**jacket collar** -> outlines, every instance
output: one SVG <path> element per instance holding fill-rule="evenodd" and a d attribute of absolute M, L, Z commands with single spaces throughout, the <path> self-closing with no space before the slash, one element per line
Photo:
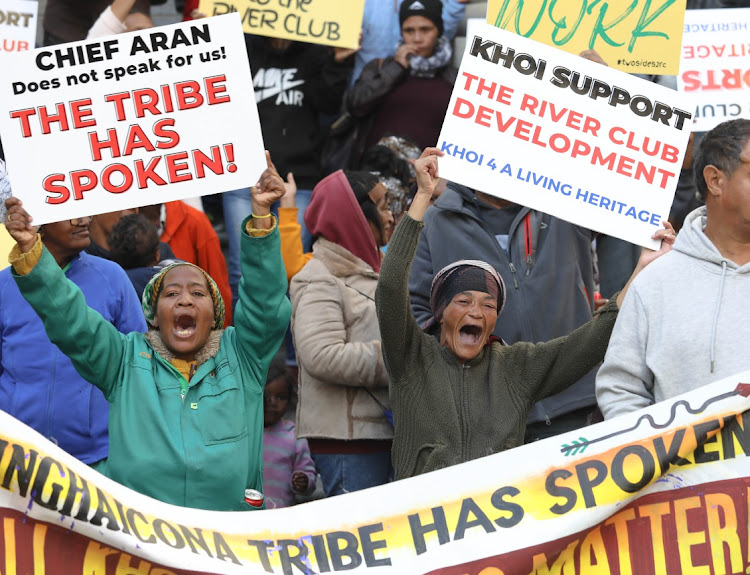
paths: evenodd
<path fill-rule="evenodd" d="M 485 345 L 477 356 L 463 364 L 461 363 L 451 350 L 446 347 L 441 347 L 442 351 L 444 357 L 448 358 L 451 362 L 457 366 L 462 366 L 465 368 L 469 368 L 478 365 L 483 361 L 491 346 L 492 341 L 489 341 L 489 345 Z"/>
<path fill-rule="evenodd" d="M 65 267 L 67 267 L 66 271 L 66 275 L 70 272 L 74 271 L 84 263 L 87 258 L 91 256 L 84 251 L 81 251 L 71 259 L 70 263 Z"/>
<path fill-rule="evenodd" d="M 313 251 L 314 257 L 322 262 L 334 277 L 343 277 L 355 275 L 362 275 L 377 279 L 378 275 L 372 268 L 372 267 L 343 247 L 328 240 L 323 237 L 319 237 L 315 242 L 313 246 Z"/>
<path fill-rule="evenodd" d="M 196 355 L 196 362 L 199 366 L 216 356 L 219 351 L 223 330 L 215 330 L 209 333 L 209 337 L 205 345 L 200 349 Z M 158 330 L 150 329 L 145 335 L 147 340 L 151 345 L 155 352 L 162 356 L 166 361 L 171 362 L 175 357 L 173 353 L 167 348 L 162 339 Z"/>
<path fill-rule="evenodd" d="M 482 201 L 477 197 L 475 191 L 466 186 L 451 183 L 445 191 L 435 202 L 435 207 L 453 211 L 469 215 L 479 220 L 476 211 L 478 208 L 478 202 Z M 532 209 L 524 205 L 518 215 L 516 221 L 521 219 Z"/>

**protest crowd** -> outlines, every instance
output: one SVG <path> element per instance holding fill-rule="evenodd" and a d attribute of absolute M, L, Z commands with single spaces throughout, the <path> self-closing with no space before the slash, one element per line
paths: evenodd
<path fill-rule="evenodd" d="M 0 407 L 88 465 L 129 488 L 171 504 L 215 511 L 282 507 L 356 491 L 440 469 L 584 427 L 667 399 L 749 368 L 750 321 L 744 317 L 750 285 L 750 120 L 734 119 L 690 138 L 669 219 L 653 229 L 657 250 L 645 249 L 480 190 L 440 178 L 438 137 L 455 85 L 468 15 L 484 17 L 485 3 L 468 0 L 366 0 L 359 49 L 348 49 L 264 36 L 244 36 L 268 165 L 256 181 L 231 191 L 206 189 L 203 196 L 34 226 L 33 217 L 13 193 L 13 165 L 0 164 L 1 217 L 15 244 L 0 275 Z M 153 0 L 47 0 L 43 24 L 46 46 L 150 28 Z M 688 0 L 688 9 L 748 7 L 748 2 Z M 197 0 L 178 3 L 175 19 L 202 20 Z M 654 76 L 647 79 L 676 89 L 674 77 Z M 607 66 L 595 51 L 580 56 Z"/>

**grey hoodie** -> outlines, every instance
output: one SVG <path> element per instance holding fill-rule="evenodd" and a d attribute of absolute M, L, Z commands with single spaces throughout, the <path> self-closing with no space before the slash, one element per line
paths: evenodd
<path fill-rule="evenodd" d="M 597 400 L 605 418 L 611 418 L 670 398 L 750 368 L 750 308 L 747 303 L 750 292 L 750 263 L 740 266 L 723 257 L 704 233 L 706 222 L 706 207 L 700 207 L 689 214 L 671 252 L 649 265 L 634 281 L 625 300 L 613 332 L 603 365 L 599 370 L 596 382 Z"/>

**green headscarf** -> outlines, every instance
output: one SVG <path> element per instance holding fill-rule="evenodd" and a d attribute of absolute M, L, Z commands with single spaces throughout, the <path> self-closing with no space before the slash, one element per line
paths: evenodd
<path fill-rule="evenodd" d="M 150 326 L 155 327 L 154 321 L 156 314 L 157 303 L 161 290 L 161 285 L 164 278 L 169 271 L 178 266 L 185 265 L 190 266 L 200 271 L 206 279 L 212 299 L 215 319 L 212 330 L 219 330 L 223 329 L 225 317 L 225 305 L 217 285 L 207 272 L 198 266 L 188 262 L 177 262 L 167 266 L 153 276 L 146 286 L 142 296 L 142 306 L 146 320 Z"/>

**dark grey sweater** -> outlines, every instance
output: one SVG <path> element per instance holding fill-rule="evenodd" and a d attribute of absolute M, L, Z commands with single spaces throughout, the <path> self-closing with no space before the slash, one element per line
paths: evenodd
<path fill-rule="evenodd" d="M 462 365 L 450 350 L 441 346 L 437 340 L 421 331 L 411 313 L 408 290 L 409 271 L 423 224 L 406 215 L 397 227 L 382 265 L 376 296 L 376 304 L 385 362 L 391 381 L 390 398 L 396 424 L 392 455 L 397 480 L 461 463 L 522 445 L 528 412 L 534 403 L 573 384 L 603 359 L 618 310 L 614 297 L 593 319 L 570 334 L 545 343 L 533 344 L 521 342 L 508 347 L 496 342 L 486 347 L 476 358 Z"/>

